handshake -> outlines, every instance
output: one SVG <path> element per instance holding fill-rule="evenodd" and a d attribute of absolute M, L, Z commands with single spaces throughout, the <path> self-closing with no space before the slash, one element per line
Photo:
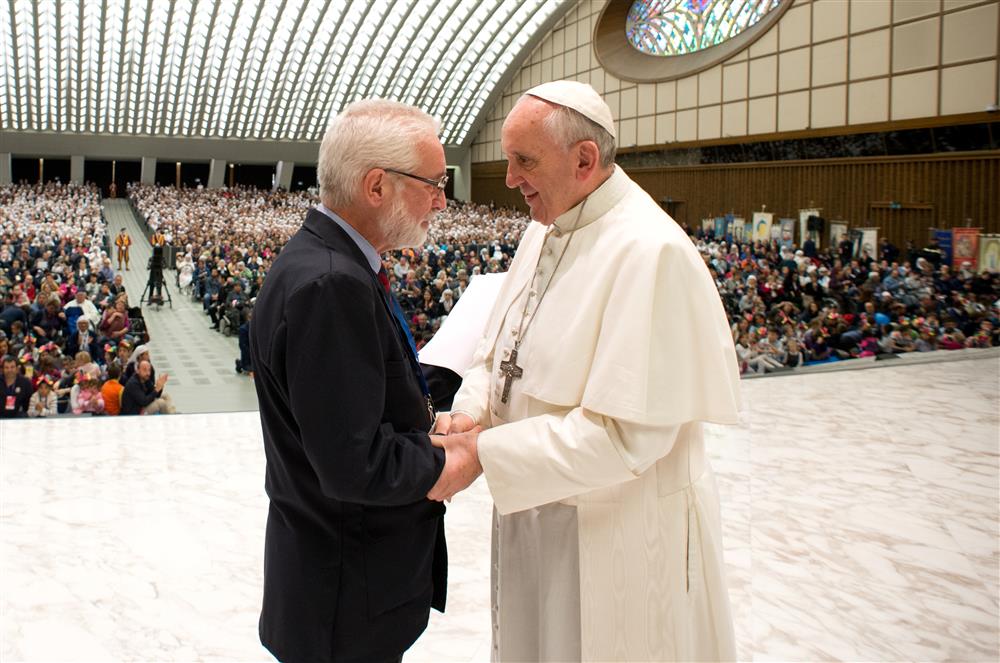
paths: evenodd
<path fill-rule="evenodd" d="M 446 458 L 444 467 L 437 481 L 426 497 L 435 501 L 450 501 L 455 494 L 465 489 L 483 472 L 478 456 L 478 434 L 482 429 L 468 416 L 463 413 L 457 413 L 453 416 L 443 413 L 438 415 L 430 436 L 432 444 L 445 450 Z"/>

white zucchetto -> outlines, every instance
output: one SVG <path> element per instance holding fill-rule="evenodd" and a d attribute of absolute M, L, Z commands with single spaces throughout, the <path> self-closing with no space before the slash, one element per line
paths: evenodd
<path fill-rule="evenodd" d="M 592 86 L 581 82 L 562 80 L 542 84 L 528 90 L 525 94 L 539 98 L 552 103 L 570 108 L 580 113 L 606 130 L 612 137 L 616 138 L 614 121 L 610 108 Z"/>

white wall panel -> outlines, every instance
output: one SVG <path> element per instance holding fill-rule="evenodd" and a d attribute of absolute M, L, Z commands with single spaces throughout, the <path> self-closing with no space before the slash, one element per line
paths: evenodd
<path fill-rule="evenodd" d="M 563 20 L 565 27 L 556 29 L 538 51 L 539 59 L 526 67 L 541 65 L 543 79 L 548 71 L 544 58 L 551 54 L 551 78 L 582 76 L 605 96 L 623 132 L 623 147 L 633 135 L 639 146 L 914 119 L 980 111 L 995 100 L 1000 82 L 997 64 L 1000 0 L 797 0 L 775 24 L 749 46 L 706 70 L 671 81 L 636 85 L 604 71 L 593 54 L 591 41 L 603 0 L 585 0 Z M 500 120 L 509 110 L 508 101 L 523 92 L 517 80 L 508 87 L 495 112 Z M 476 140 L 487 141 L 485 133 Z"/>
<path fill-rule="evenodd" d="M 893 28 L 893 46 L 892 64 L 894 72 L 903 72 L 937 65 L 939 58 L 939 51 L 940 17 L 935 17 L 930 19 L 913 22 Z"/>
<path fill-rule="evenodd" d="M 849 101 L 848 124 L 856 124 L 883 122 L 888 120 L 888 78 L 884 78 L 849 84 Z"/>
<path fill-rule="evenodd" d="M 891 120 L 903 120 L 913 118 L 927 117 L 936 114 L 938 101 L 938 74 L 935 70 L 898 76 L 892 78 L 891 103 Z"/>
<path fill-rule="evenodd" d="M 996 61 L 978 63 L 946 68 L 942 70 L 941 89 L 941 114 L 949 114 L 979 112 L 985 110 L 988 105 L 997 103 L 996 94 Z"/>
<path fill-rule="evenodd" d="M 997 26 L 998 4 L 987 5 L 945 15 L 943 29 L 942 62 L 948 64 L 979 58 L 995 57 L 997 53 Z"/>

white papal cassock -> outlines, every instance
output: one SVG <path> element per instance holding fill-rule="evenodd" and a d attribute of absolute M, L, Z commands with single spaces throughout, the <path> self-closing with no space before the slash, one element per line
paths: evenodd
<path fill-rule="evenodd" d="M 646 661 L 735 659 L 734 637 L 723 566 L 718 492 L 704 452 L 701 422 L 736 423 L 739 385 L 733 344 L 719 296 L 701 257 L 680 227 L 617 166 L 612 176 L 582 203 L 559 217 L 551 227 L 532 222 L 525 234 L 453 408 L 468 413 L 486 429 L 479 436 L 479 454 L 495 504 L 493 548 L 493 659 L 506 661 Z M 517 358 L 524 376 L 512 381 L 508 404 L 500 401 L 505 381 L 500 365 L 514 346 L 519 327 L 525 329 Z"/>

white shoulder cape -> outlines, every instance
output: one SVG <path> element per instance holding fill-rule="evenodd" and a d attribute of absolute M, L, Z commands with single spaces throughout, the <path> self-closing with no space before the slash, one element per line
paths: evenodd
<path fill-rule="evenodd" d="M 523 357 L 525 376 L 514 385 L 531 397 L 558 406 L 581 407 L 610 417 L 647 425 L 675 425 L 696 421 L 730 424 L 738 422 L 739 376 L 730 329 L 718 292 L 706 266 L 687 234 L 634 182 L 617 166 L 613 175 L 586 200 L 584 222 L 576 233 L 527 333 L 535 337 L 530 354 Z M 545 236 L 545 226 L 533 222 L 526 232 L 489 320 L 477 360 L 491 356 L 504 316 L 519 293 L 529 285 Z M 560 228 L 572 227 L 579 206 L 556 219 Z"/>

